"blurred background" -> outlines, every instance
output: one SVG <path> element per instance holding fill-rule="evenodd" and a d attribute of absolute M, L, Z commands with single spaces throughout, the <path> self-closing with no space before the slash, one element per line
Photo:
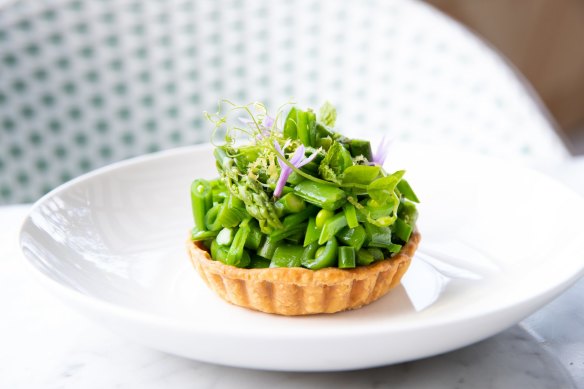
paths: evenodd
<path fill-rule="evenodd" d="M 499 0 L 483 1 L 445 0 L 427 0 L 435 7 L 465 25 L 502 53 L 525 77 L 533 87 L 564 132 L 573 152 L 579 154 L 584 154 L 584 0 L 547 0 L 513 1 Z"/>
<path fill-rule="evenodd" d="M 203 111 L 216 111 L 218 101 L 225 98 L 241 103 L 261 101 L 273 110 L 288 101 L 315 108 L 330 99 L 338 109 L 340 130 L 349 135 L 380 137 L 383 133 L 402 141 L 453 146 L 474 152 L 521 160 L 528 163 L 553 165 L 584 151 L 584 0 L 533 0 L 528 2 L 433 0 L 427 2 L 408 0 L 216 0 L 0 0 L 0 204 L 29 203 L 68 180 L 113 162 L 148 153 L 208 141 L 211 127 L 203 119 Z"/>

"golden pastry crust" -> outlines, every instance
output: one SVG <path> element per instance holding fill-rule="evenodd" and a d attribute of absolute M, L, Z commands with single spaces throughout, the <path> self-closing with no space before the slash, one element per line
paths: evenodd
<path fill-rule="evenodd" d="M 421 239 L 419 232 L 415 230 L 407 244 L 394 257 L 377 262 L 367 266 L 360 266 L 353 269 L 328 268 L 317 270 L 301 268 L 283 268 L 249 269 L 233 267 L 211 259 L 210 255 L 199 243 L 188 240 L 187 247 L 191 261 L 207 285 L 223 299 L 233 304 L 259 311 L 289 316 L 325 313 L 332 313 L 359 308 L 379 299 L 400 283 L 402 277 L 406 272 Z"/>

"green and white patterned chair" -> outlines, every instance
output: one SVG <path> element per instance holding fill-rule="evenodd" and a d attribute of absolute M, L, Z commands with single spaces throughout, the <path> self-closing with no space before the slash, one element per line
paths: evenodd
<path fill-rule="evenodd" d="M 127 1 L 123 0 L 25 0 L 9 2 L 0 0 L 0 204 L 32 201 L 64 181 L 114 161 L 167 148 L 207 141 L 210 133 L 201 112 L 215 110 L 217 102 L 224 97 L 238 102 L 263 101 L 273 109 L 290 99 L 304 105 L 316 106 L 328 99 L 338 106 L 340 121 L 348 134 L 365 131 L 389 133 L 399 139 L 428 143 L 453 144 L 476 151 L 528 159 L 562 160 L 567 154 L 542 111 L 504 61 L 464 29 L 421 2 L 403 1 L 274 0 L 270 1 L 212 0 Z"/>

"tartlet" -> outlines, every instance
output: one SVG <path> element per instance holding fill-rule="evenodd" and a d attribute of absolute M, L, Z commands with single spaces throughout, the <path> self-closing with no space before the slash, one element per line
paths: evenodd
<path fill-rule="evenodd" d="M 312 270 L 298 267 L 288 268 L 245 269 L 227 265 L 212 259 L 203 245 L 188 238 L 187 249 L 192 263 L 209 288 L 227 302 L 246 308 L 258 311 L 289 316 L 308 315 L 324 313 L 333 313 L 360 308 L 379 299 L 399 284 L 410 264 L 421 238 L 419 231 L 414 232 L 405 246 L 393 257 L 365 266 L 361 266 L 351 269 L 326 268 L 318 270 Z"/>
<path fill-rule="evenodd" d="M 360 308 L 379 299 L 400 283 L 410 264 L 421 238 L 416 228 L 418 197 L 404 176 L 406 171 L 387 172 L 383 167 L 388 151 L 387 142 L 380 142 L 374 154 L 369 140 L 348 138 L 335 131 L 336 111 L 330 103 L 325 103 L 318 114 L 310 109 L 291 108 L 282 124 L 278 119 L 282 117 L 281 111 L 274 117 L 269 117 L 266 107 L 258 103 L 242 106 L 230 104 L 227 116 L 206 116 L 216 125 L 216 131 L 225 131 L 225 143 L 215 144 L 214 155 L 219 177 L 212 179 L 196 178 L 191 185 L 191 198 L 194 226 L 187 244 L 190 260 L 206 284 L 225 301 L 243 307 L 263 312 L 289 316 L 331 313 Z M 243 125 L 233 123 L 228 116 L 235 111 L 248 114 L 249 118 L 238 118 Z"/>

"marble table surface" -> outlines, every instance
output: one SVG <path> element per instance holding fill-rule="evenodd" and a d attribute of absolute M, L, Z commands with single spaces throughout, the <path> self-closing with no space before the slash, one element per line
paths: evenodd
<path fill-rule="evenodd" d="M 371 387 L 448 388 L 584 388 L 584 305 L 581 297 L 584 293 L 584 278 L 557 299 L 517 325 L 489 339 L 462 349 L 431 358 L 396 365 L 356 371 L 331 373 L 286 373 L 250 370 L 213 365 L 185 359 L 162 353 L 128 341 L 81 316 L 63 305 L 38 284 L 25 264 L 17 242 L 19 227 L 30 205 L 0 207 L 0 388 L 195 388 L 252 388 L 263 387 L 286 388 L 366 388 Z M 580 160 L 553 173 L 584 195 L 584 160 Z"/>

